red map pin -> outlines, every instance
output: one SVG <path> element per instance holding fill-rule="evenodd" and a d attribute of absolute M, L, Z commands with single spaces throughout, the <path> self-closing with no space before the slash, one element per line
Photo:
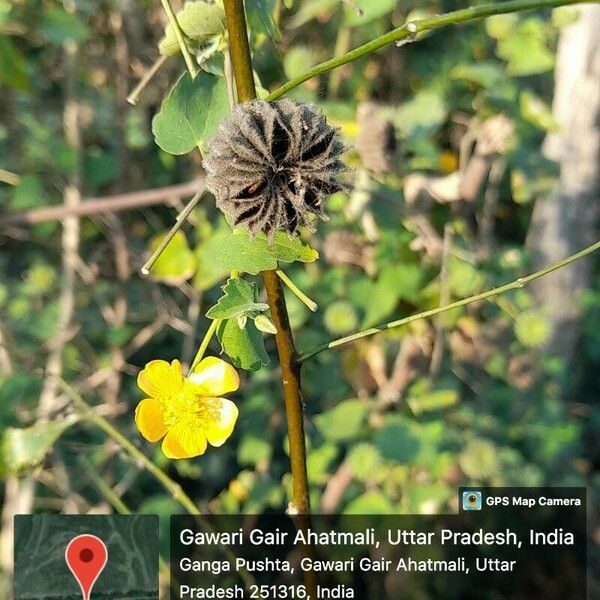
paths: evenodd
<path fill-rule="evenodd" d="M 94 535 L 88 534 L 84 534 L 76 537 L 71 540 L 68 545 L 65 552 L 65 559 L 68 566 L 79 585 L 81 589 L 84 600 L 90 600 L 91 591 L 98 577 L 103 570 L 107 562 L 108 556 L 108 552 L 104 542 Z"/>

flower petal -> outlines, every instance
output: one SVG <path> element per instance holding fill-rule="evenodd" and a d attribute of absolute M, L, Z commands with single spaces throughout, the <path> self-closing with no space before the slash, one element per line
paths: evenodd
<path fill-rule="evenodd" d="M 137 383 L 139 388 L 152 398 L 160 398 L 170 396 L 180 391 L 183 385 L 183 376 L 180 362 L 177 360 L 173 360 L 170 365 L 167 361 L 161 360 L 153 360 L 147 364 L 143 370 L 138 374 Z"/>
<path fill-rule="evenodd" d="M 239 375 L 233 366 L 219 358 L 215 357 L 207 357 L 200 362 L 188 378 L 197 388 L 197 393 L 202 396 L 220 396 L 238 389 L 240 384 Z"/>
<path fill-rule="evenodd" d="M 138 405 L 135 412 L 135 422 L 137 427 L 144 438 L 151 442 L 157 442 L 167 433 L 167 429 L 164 423 L 162 409 L 160 401 L 155 399 L 144 399 Z"/>
<path fill-rule="evenodd" d="M 190 426 L 189 422 L 178 424 L 169 430 L 162 443 L 162 451 L 168 458 L 177 459 L 181 459 L 190 458 L 201 455 L 205 452 L 207 445 L 206 435 L 201 427 Z"/>
<path fill-rule="evenodd" d="M 205 421 L 205 433 L 210 444 L 217 447 L 222 445 L 232 433 L 238 416 L 238 408 L 232 401 L 222 398 L 204 398 L 203 401 L 207 403 L 210 409 Z"/>

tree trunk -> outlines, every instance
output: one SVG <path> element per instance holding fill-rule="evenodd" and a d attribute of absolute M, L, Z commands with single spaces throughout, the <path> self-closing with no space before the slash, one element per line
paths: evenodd
<path fill-rule="evenodd" d="M 555 190 L 548 198 L 536 199 L 527 241 L 533 257 L 533 268 L 537 269 L 556 261 L 595 241 L 600 206 L 600 5 L 577 6 L 579 17 L 577 21 L 561 30 L 555 70 L 555 90 L 552 113 L 561 130 L 547 136 L 543 147 L 544 155 L 560 164 L 560 177 Z M 548 312 L 552 328 L 549 350 L 570 360 L 575 350 L 579 335 L 579 299 L 583 291 L 590 286 L 592 277 L 592 261 L 588 259 L 573 264 L 535 282 L 532 288 L 536 299 Z"/>

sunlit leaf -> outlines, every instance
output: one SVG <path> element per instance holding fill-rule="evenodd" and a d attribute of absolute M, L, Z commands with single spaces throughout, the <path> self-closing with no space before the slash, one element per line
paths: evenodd
<path fill-rule="evenodd" d="M 217 330 L 217 336 L 222 346 L 223 352 L 229 356 L 236 367 L 251 371 L 257 370 L 269 364 L 269 358 L 264 346 L 264 342 L 261 334 L 256 328 L 252 320 L 248 320 L 244 329 L 240 329 L 236 319 L 229 319 L 219 323 Z"/>
<path fill-rule="evenodd" d="M 205 151 L 209 140 L 214 134 L 219 124 L 229 114 L 229 102 L 225 80 L 202 71 L 193 80 L 188 73 L 182 75 L 164 100 L 159 111 L 153 118 L 152 129 L 156 144 L 166 152 L 177 155 L 186 154 L 196 147 Z"/>
<path fill-rule="evenodd" d="M 206 314 L 207 317 L 213 319 L 230 319 L 235 318 L 245 313 L 256 311 L 260 312 L 269 309 L 267 304 L 258 302 L 258 292 L 255 284 L 247 281 L 241 278 L 230 278 L 223 288 L 223 296 L 218 300 L 217 304 L 210 308 Z"/>
<path fill-rule="evenodd" d="M 260 271 L 278 269 L 278 261 L 287 262 L 314 262 L 319 256 L 317 251 L 313 249 L 298 237 L 292 238 L 282 232 L 277 232 L 271 245 L 264 234 L 260 234 L 253 240 L 246 231 L 237 230 L 226 236 L 219 249 L 218 260 L 221 265 L 231 270 L 235 270 L 257 275 Z"/>
<path fill-rule="evenodd" d="M 178 231 L 154 264 L 149 274 L 156 280 L 172 285 L 176 285 L 190 278 L 194 273 L 196 269 L 196 262 L 195 257 L 189 246 L 186 238 L 183 232 Z M 155 250 L 160 244 L 163 239 L 165 234 L 159 234 L 152 238 L 149 246 L 151 251 Z"/>
<path fill-rule="evenodd" d="M 348 441 L 357 437 L 363 428 L 368 411 L 366 404 L 360 399 L 342 401 L 331 409 L 326 411 L 315 417 L 315 422 L 322 435 L 328 440 L 337 441 Z"/>
<path fill-rule="evenodd" d="M 225 16 L 223 8 L 216 4 L 209 4 L 202 0 L 186 2 L 182 10 L 176 13 L 177 19 L 181 29 L 188 39 L 198 42 L 202 42 L 208 38 L 224 31 L 224 22 Z M 180 52 L 180 48 L 172 26 L 168 24 L 165 30 L 165 35 L 159 43 L 159 49 L 161 53 L 170 56 L 176 55 Z"/>
<path fill-rule="evenodd" d="M 78 416 L 71 416 L 65 419 L 42 423 L 38 423 L 30 427 L 21 429 L 10 427 L 4 430 L 0 448 L 0 473 L 9 473 L 16 474 L 24 470 L 38 466 L 43 460 L 54 444 L 63 432 L 79 420 Z"/>

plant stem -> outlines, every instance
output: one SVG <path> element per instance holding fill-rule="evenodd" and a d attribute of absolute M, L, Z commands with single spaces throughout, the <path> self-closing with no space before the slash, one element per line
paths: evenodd
<path fill-rule="evenodd" d="M 57 383 L 80 409 L 82 413 L 114 440 L 136 463 L 144 468 L 156 478 L 179 504 L 191 515 L 200 515 L 201 513 L 189 496 L 185 493 L 181 487 L 156 465 L 135 446 L 107 420 L 92 409 L 75 389 L 62 378 L 56 376 Z"/>
<path fill-rule="evenodd" d="M 219 323 L 219 319 L 213 319 L 200 345 L 195 357 L 190 366 L 189 373 L 192 373 L 197 365 L 202 359 L 207 348 L 216 330 Z"/>
<path fill-rule="evenodd" d="M 519 278 L 509 283 L 482 293 L 468 297 L 443 306 L 425 311 L 375 327 L 364 330 L 323 344 L 312 350 L 301 355 L 298 360 L 302 362 L 328 349 L 335 348 L 384 331 L 402 326 L 414 321 L 437 315 L 441 313 L 502 294 L 511 290 L 521 288 L 533 281 L 585 257 L 600 249 L 600 241 L 597 242 L 570 256 L 543 269 L 524 277 Z"/>
<path fill-rule="evenodd" d="M 318 304 L 309 298 L 287 275 L 284 271 L 278 269 L 276 272 L 278 276 L 296 297 L 308 307 L 312 312 L 316 312 L 318 309 Z"/>
<path fill-rule="evenodd" d="M 358 59 L 394 42 L 407 39 L 414 39 L 418 33 L 436 29 L 446 26 L 499 14 L 545 8 L 596 1 L 594 0 L 512 0 L 512 1 L 472 7 L 433 17 L 413 20 L 342 55 L 323 62 L 294 78 L 272 92 L 266 98 L 271 101 L 277 99 L 306 81 L 316 76 Z"/>
<path fill-rule="evenodd" d="M 310 511 L 304 428 L 304 416 L 300 382 L 300 368 L 294 343 L 280 279 L 275 270 L 262 272 L 272 318 L 277 331 L 276 340 L 282 376 L 288 431 L 292 480 L 292 498 L 288 509 L 291 514 L 303 514 L 308 515 Z M 253 100 L 256 95 L 243 0 L 224 0 L 227 28 L 229 35 L 229 48 L 235 79 L 238 101 L 243 102 Z"/>
<path fill-rule="evenodd" d="M 170 4 L 170 0 L 161 0 L 162 5 L 169 19 L 169 21 L 172 27 L 185 62 L 192 79 L 197 75 L 197 70 L 185 40 L 183 32 L 181 29 L 175 14 Z"/>
<path fill-rule="evenodd" d="M 176 222 L 160 242 L 160 244 L 141 268 L 141 274 L 145 276 L 150 275 L 150 270 L 164 251 L 169 243 L 183 225 L 190 214 L 203 196 L 204 190 L 195 194 L 183 210 L 177 215 Z"/>
<path fill-rule="evenodd" d="M 159 57 L 144 74 L 137 85 L 127 97 L 127 102 L 133 105 L 137 104 L 142 93 L 148 84 L 168 59 L 167 55 L 160 55 Z"/>

